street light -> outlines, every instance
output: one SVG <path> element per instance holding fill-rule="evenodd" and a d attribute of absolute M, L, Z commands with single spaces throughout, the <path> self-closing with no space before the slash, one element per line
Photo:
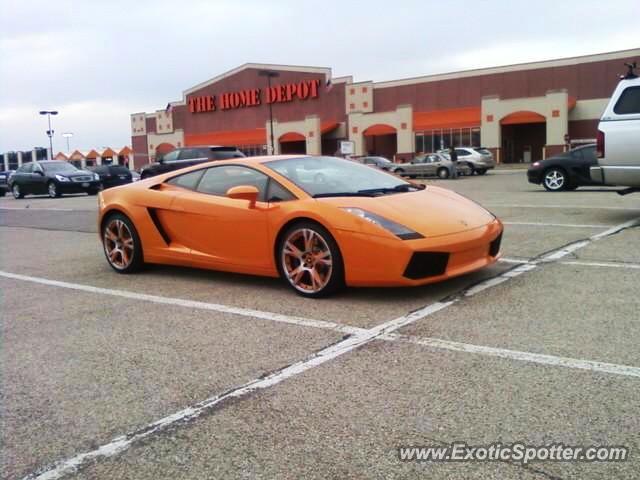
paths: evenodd
<path fill-rule="evenodd" d="M 70 138 L 73 137 L 73 133 L 69 132 L 65 132 L 67 133 L 62 133 L 62 135 L 65 139 L 66 138 L 67 149 L 67 153 L 70 153 Z"/>
<path fill-rule="evenodd" d="M 273 102 L 269 102 L 269 110 L 270 130 L 271 150 L 271 154 L 275 154 L 275 149 L 273 127 L 273 117 L 272 106 Z M 275 78 L 281 76 L 278 72 L 267 70 L 260 70 L 258 73 L 259 76 L 267 77 L 267 82 L 269 90 L 270 95 L 271 83 L 271 78 Z"/>
<path fill-rule="evenodd" d="M 42 115 L 47 115 L 48 119 L 48 125 L 47 136 L 49 137 L 50 149 L 50 155 L 49 159 L 52 160 L 53 158 L 53 150 L 52 139 L 54 132 L 51 127 L 51 115 L 57 115 L 59 111 L 40 111 L 39 114 Z"/>

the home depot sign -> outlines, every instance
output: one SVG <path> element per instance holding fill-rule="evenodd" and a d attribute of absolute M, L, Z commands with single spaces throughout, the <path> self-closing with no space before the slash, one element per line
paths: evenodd
<path fill-rule="evenodd" d="M 187 100 L 190 113 L 212 112 L 218 110 L 226 110 L 257 106 L 263 104 L 263 99 L 266 104 L 291 102 L 296 99 L 301 100 L 305 100 L 317 98 L 319 93 L 320 80 L 311 80 L 294 83 L 290 83 L 272 86 L 261 89 L 248 89 L 236 92 L 224 93 L 217 95 L 208 95 L 191 97 Z"/>

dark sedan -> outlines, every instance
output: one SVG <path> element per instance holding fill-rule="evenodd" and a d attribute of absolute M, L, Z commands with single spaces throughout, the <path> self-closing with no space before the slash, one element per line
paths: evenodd
<path fill-rule="evenodd" d="M 70 163 L 63 161 L 39 161 L 24 164 L 9 178 L 9 186 L 16 200 L 22 198 L 27 194 L 47 194 L 51 197 L 58 197 L 65 193 L 80 193 L 85 192 L 91 195 L 97 194 L 101 187 L 100 177 L 95 173 L 79 169 Z"/>
<path fill-rule="evenodd" d="M 103 188 L 109 188 L 130 183 L 132 183 L 132 172 L 127 167 L 118 165 L 100 165 L 88 169 L 99 175 Z"/>
<path fill-rule="evenodd" d="M 156 162 L 142 167 L 140 171 L 141 179 L 145 179 L 160 174 L 214 160 L 222 160 L 246 157 L 243 153 L 235 147 L 219 146 L 192 146 L 186 147 L 178 148 L 166 154 Z"/>
<path fill-rule="evenodd" d="M 596 156 L 596 144 L 588 144 L 540 161 L 533 163 L 527 172 L 528 182 L 536 184 L 542 184 L 546 190 L 553 192 L 567 190 L 574 190 L 580 186 L 597 185 L 590 177 L 590 167 L 597 165 Z"/>

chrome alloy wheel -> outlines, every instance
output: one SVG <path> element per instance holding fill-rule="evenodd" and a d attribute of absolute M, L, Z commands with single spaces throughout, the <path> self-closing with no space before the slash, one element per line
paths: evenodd
<path fill-rule="evenodd" d="M 15 184 L 14 184 L 12 188 L 12 192 L 15 199 L 17 199 L 21 198 L 22 195 L 21 194 L 19 185 Z"/>
<path fill-rule="evenodd" d="M 558 170 L 553 169 L 548 172 L 545 176 L 544 181 L 547 187 L 551 190 L 558 190 L 562 189 L 565 183 L 565 175 Z"/>
<path fill-rule="evenodd" d="M 121 219 L 113 219 L 105 226 L 104 233 L 103 242 L 106 255 L 109 262 L 113 267 L 119 270 L 123 270 L 131 265 L 134 254 L 134 240 L 131 232 L 128 226 Z"/>
<path fill-rule="evenodd" d="M 324 289 L 330 281 L 333 269 L 333 260 L 331 251 L 325 239 L 317 232 L 308 228 L 302 228 L 292 231 L 284 241 L 281 252 L 281 265 L 287 279 L 294 288 L 305 293 L 317 293 Z"/>
<path fill-rule="evenodd" d="M 54 198 L 57 196 L 57 188 L 55 183 L 54 182 L 50 182 L 48 186 L 48 193 L 49 197 Z"/>

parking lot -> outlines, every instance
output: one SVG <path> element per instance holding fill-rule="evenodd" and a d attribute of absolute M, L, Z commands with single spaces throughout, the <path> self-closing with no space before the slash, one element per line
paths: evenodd
<path fill-rule="evenodd" d="M 525 172 L 516 170 L 446 181 L 426 181 L 454 189 L 484 205 L 505 222 L 501 261 L 486 270 L 435 285 L 400 289 L 351 289 L 326 300 L 301 299 L 279 280 L 155 265 L 136 275 L 116 275 L 106 263 L 96 231 L 96 197 L 0 199 L 0 282 L 2 289 L 2 478 L 181 478 L 462 478 L 495 479 L 637 478 L 640 467 L 640 327 L 640 195 L 620 196 L 607 189 L 582 188 L 574 192 L 549 193 L 526 182 Z M 628 446 L 631 457 L 625 462 L 531 462 L 401 462 L 397 447 L 443 445 L 458 441 L 473 445 L 504 443 Z"/>

